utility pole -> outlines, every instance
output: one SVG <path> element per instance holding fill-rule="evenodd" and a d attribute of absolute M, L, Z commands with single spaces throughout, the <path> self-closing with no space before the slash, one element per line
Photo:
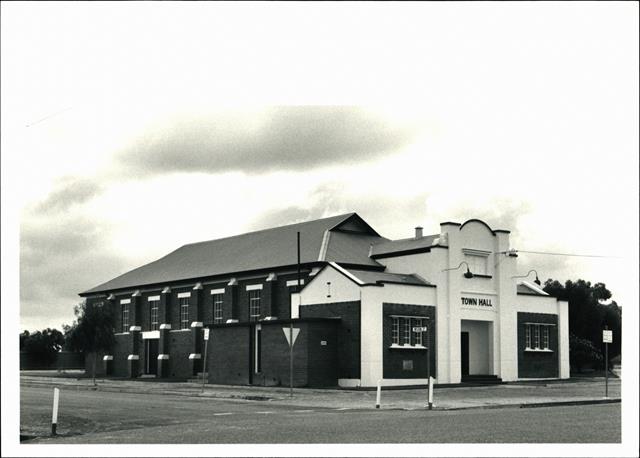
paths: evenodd
<path fill-rule="evenodd" d="M 428 317 L 426 321 L 427 327 L 426 338 L 427 356 L 427 364 L 428 386 L 428 409 L 432 410 L 433 401 L 432 400 L 432 389 L 433 389 L 431 381 L 431 372 L 430 363 L 431 359 L 430 352 L 431 354 L 430 335 L 430 321 L 431 321 Z"/>
<path fill-rule="evenodd" d="M 293 336 L 293 305 L 291 302 L 290 311 L 290 327 L 289 331 L 290 357 L 290 362 L 289 366 L 290 372 L 290 397 L 293 397 L 293 345 L 294 341 Z M 298 301 L 300 301 L 300 267 L 300 233 L 298 230 L 297 235 L 297 284 L 296 291 L 298 294 Z"/>

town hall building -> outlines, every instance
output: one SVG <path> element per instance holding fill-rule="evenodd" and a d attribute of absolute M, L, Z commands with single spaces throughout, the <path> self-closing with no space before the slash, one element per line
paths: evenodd
<path fill-rule="evenodd" d="M 509 231 L 491 228 L 480 220 L 441 223 L 438 233 L 424 236 L 420 227 L 408 238 L 394 241 L 383 237 L 357 214 L 352 213 L 186 245 L 163 257 L 79 294 L 90 304 L 115 308 L 116 316 L 114 349 L 102 357 L 105 374 L 114 376 L 188 379 L 204 371 L 209 383 L 289 386 L 289 327 L 295 328 L 293 351 L 293 384 L 300 387 L 374 387 L 380 379 L 383 386 L 422 385 L 432 376 L 438 385 L 487 380 L 504 381 L 569 378 L 568 304 L 547 294 L 528 273 L 517 270 L 517 251 L 509 246 Z M 299 264 L 297 245 L 298 233 L 300 240 Z"/>

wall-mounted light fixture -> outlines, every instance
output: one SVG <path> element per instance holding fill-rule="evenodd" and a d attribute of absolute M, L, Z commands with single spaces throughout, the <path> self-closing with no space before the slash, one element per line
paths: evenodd
<path fill-rule="evenodd" d="M 522 276 L 513 276 L 510 278 L 527 278 L 531 273 L 535 273 L 536 277 L 534 281 L 536 284 L 540 286 L 541 284 L 540 279 L 539 281 L 538 275 L 536 270 L 532 269 L 526 275 Z"/>
<path fill-rule="evenodd" d="M 327 297 L 330 298 L 331 296 L 331 282 L 327 282 Z"/>
<path fill-rule="evenodd" d="M 467 269 L 468 270 L 464 273 L 464 277 L 469 279 L 474 277 L 473 273 L 470 270 L 468 263 L 464 261 L 462 261 L 457 267 L 453 268 L 448 268 L 441 271 L 443 272 L 448 271 L 455 270 L 459 269 L 463 264 L 466 265 Z"/>

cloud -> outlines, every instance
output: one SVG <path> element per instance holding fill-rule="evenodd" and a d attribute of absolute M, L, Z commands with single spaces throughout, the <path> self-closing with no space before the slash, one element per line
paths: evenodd
<path fill-rule="evenodd" d="M 480 219 L 489 225 L 493 230 L 500 229 L 504 229 L 516 232 L 522 218 L 529 214 L 532 209 L 531 202 L 506 198 L 493 199 L 490 205 L 477 206 L 471 205 L 465 205 L 457 206 L 449 210 L 449 220 L 462 223 L 469 219 Z"/>
<path fill-rule="evenodd" d="M 427 193 L 422 193 L 408 198 L 400 199 L 390 196 L 382 196 L 378 194 L 367 194 L 350 193 L 345 190 L 343 184 L 338 182 L 329 182 L 316 187 L 309 195 L 307 206 L 293 206 L 272 209 L 262 214 L 250 224 L 250 230 L 256 230 L 295 223 L 352 212 L 356 212 L 378 232 L 383 236 L 390 238 L 404 238 L 413 236 L 413 226 L 398 228 L 397 221 L 410 221 L 415 225 L 419 225 L 424 218 L 427 209 L 426 205 Z M 405 228 L 406 231 L 398 233 Z"/>
<path fill-rule="evenodd" d="M 302 171 L 331 164 L 351 164 L 374 159 L 385 153 L 393 152 L 410 143 L 416 133 L 410 125 L 395 123 L 360 107 L 340 106 L 287 106 L 269 108 L 257 113 L 231 113 L 212 115 L 188 116 L 167 121 L 149 128 L 128 147 L 119 154 L 119 159 L 123 167 L 133 174 L 150 173 L 192 172 L 217 173 L 232 171 L 241 171 L 252 174 L 276 170 L 289 170 Z"/>
<path fill-rule="evenodd" d="M 20 250 L 20 284 L 21 320 L 23 324 L 33 329 L 50 324 L 57 326 L 58 322 L 71 323 L 73 319 L 73 306 L 80 301 L 78 293 L 98 283 L 96 279 L 107 280 L 122 272 L 126 266 L 123 257 L 109 251 L 108 242 L 108 226 L 77 214 L 46 218 L 42 220 L 28 219 L 24 221 L 21 229 Z"/>
<path fill-rule="evenodd" d="M 55 189 L 42 201 L 35 207 L 36 212 L 54 213 L 65 211 L 76 205 L 82 204 L 99 194 L 103 189 L 103 185 L 98 178 L 92 179 L 66 177 L 59 181 Z"/>

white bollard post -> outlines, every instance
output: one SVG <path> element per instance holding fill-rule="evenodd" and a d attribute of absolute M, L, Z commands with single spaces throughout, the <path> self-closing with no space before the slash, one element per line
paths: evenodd
<path fill-rule="evenodd" d="M 429 377 L 429 381 L 428 398 L 428 409 L 431 410 L 432 410 L 433 402 L 433 378 L 431 377 Z"/>
<path fill-rule="evenodd" d="M 56 435 L 57 421 L 58 414 L 59 394 L 59 390 L 58 388 L 54 388 L 53 410 L 52 415 L 52 435 L 54 436 Z"/>
<path fill-rule="evenodd" d="M 376 405 L 376 409 L 378 409 L 380 408 L 381 390 L 381 380 L 379 379 L 377 383 Z"/>

